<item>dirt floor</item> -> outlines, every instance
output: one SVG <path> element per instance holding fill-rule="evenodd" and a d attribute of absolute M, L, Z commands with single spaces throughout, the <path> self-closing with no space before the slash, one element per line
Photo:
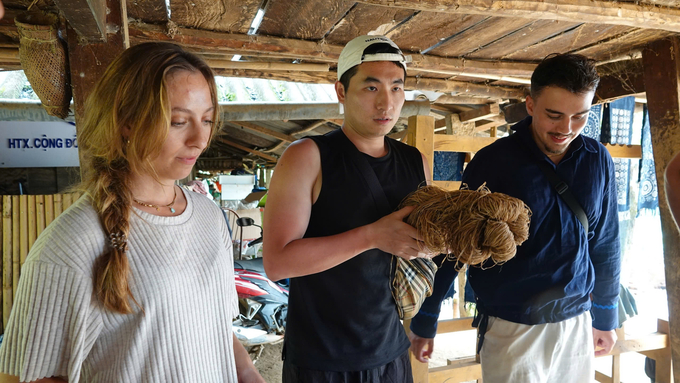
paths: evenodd
<path fill-rule="evenodd" d="M 281 383 L 282 360 L 281 359 L 282 347 L 283 343 L 277 343 L 279 344 L 265 346 L 263 351 L 259 358 L 254 364 L 264 379 L 268 383 Z"/>

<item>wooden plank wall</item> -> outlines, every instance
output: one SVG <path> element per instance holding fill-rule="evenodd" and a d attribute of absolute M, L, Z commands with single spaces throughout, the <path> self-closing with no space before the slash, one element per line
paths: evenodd
<path fill-rule="evenodd" d="M 0 196 L 0 208 L 2 215 L 0 222 L 0 237 L 2 241 L 2 255 L 0 261 L 2 293 L 0 297 L 2 309 L 2 322 L 0 326 L 3 332 L 7 324 L 18 285 L 21 269 L 31 248 L 39 235 L 59 214 L 64 211 L 75 201 L 80 197 L 81 193 L 71 193 L 69 194 L 45 195 L 8 195 Z"/>

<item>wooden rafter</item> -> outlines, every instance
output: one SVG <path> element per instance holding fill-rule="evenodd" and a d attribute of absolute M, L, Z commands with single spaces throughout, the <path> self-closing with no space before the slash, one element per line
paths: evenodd
<path fill-rule="evenodd" d="M 292 136 L 276 131 L 271 129 L 256 125 L 252 123 L 241 121 L 232 121 L 230 123 L 244 128 L 253 131 L 261 133 L 267 136 L 281 140 L 285 142 L 290 143 L 296 140 L 296 138 Z"/>
<path fill-rule="evenodd" d="M 406 8 L 415 10 L 464 14 L 491 14 L 495 16 L 512 17 L 521 17 L 531 19 L 559 20 L 582 23 L 590 23 L 624 25 L 632 27 L 680 32 L 680 8 L 661 7 L 647 4 L 641 5 L 634 3 L 614 2 L 599 0 L 359 0 L 360 3 Z"/>
<path fill-rule="evenodd" d="M 497 137 L 483 137 L 467 136 L 445 135 L 435 135 L 434 140 L 434 151 L 470 152 L 474 153 L 496 141 Z M 641 145 L 604 145 L 613 158 L 641 158 Z"/>
<path fill-rule="evenodd" d="M 239 121 L 238 124 L 242 121 L 266 121 L 297 120 L 312 120 L 345 118 L 340 112 L 337 103 L 260 103 L 256 104 L 220 104 L 220 111 L 221 120 L 228 121 Z M 406 101 L 401 110 L 401 117 L 407 117 L 413 115 L 427 115 L 430 110 L 430 105 L 429 101 Z"/>
<path fill-rule="evenodd" d="M 236 148 L 243 151 L 250 153 L 273 162 L 277 162 L 279 160 L 275 157 L 260 151 L 252 149 L 236 143 L 227 140 L 221 137 L 216 137 L 217 141 Z"/>
<path fill-rule="evenodd" d="M 280 141 L 279 143 L 267 149 L 262 150 L 262 152 L 269 153 L 274 152 L 284 147 L 287 143 L 284 141 Z"/>
<path fill-rule="evenodd" d="M 499 115 L 500 109 L 498 104 L 488 104 L 482 106 L 479 108 L 464 112 L 459 114 L 460 120 L 462 122 L 473 122 L 490 118 Z"/>
<path fill-rule="evenodd" d="M 293 132 L 292 131 L 292 135 L 299 135 L 312 131 L 326 123 L 326 122 L 325 118 L 321 120 L 317 121 L 310 124 L 300 129 Z"/>
<path fill-rule="evenodd" d="M 300 82 L 318 84 L 333 84 L 337 80 L 335 72 L 298 72 L 284 71 L 266 72 L 257 70 L 243 69 L 226 69 L 214 68 L 215 74 L 226 77 L 234 77 L 257 78 L 284 81 Z"/>
<path fill-rule="evenodd" d="M 231 69 L 241 69 L 265 71 L 283 71 L 306 72 L 329 72 L 329 64 L 320 64 L 304 63 L 300 64 L 277 62 L 271 62 L 249 61 L 250 62 L 223 60 L 207 59 L 205 60 L 212 68 Z"/>
<path fill-rule="evenodd" d="M 499 98 L 522 99 L 525 92 L 523 88 L 498 87 L 480 84 L 474 84 L 460 81 L 456 81 L 428 78 L 414 78 L 410 77 L 406 79 L 405 88 L 410 89 L 427 90 L 443 92 L 447 93 L 452 92 L 460 93 L 464 95 L 472 95 L 477 96 Z"/>
<path fill-rule="evenodd" d="M 477 121 L 475 124 L 475 132 L 481 132 L 486 131 L 491 129 L 492 130 L 499 126 L 506 124 L 505 118 L 501 115 L 498 115 L 482 121 Z M 495 134 L 492 134 L 491 137 L 495 137 Z"/>
<path fill-rule="evenodd" d="M 97 42 L 106 41 L 106 23 L 107 7 L 106 0 L 55 0 L 56 4 L 64 15 L 70 25 L 78 34 L 80 38 L 90 42 Z"/>
<path fill-rule="evenodd" d="M 444 95 L 440 95 L 433 103 L 440 104 L 486 104 L 494 102 L 495 100 L 487 98 L 476 97 L 458 96 Z"/>
<path fill-rule="evenodd" d="M 178 28 L 172 38 L 164 27 L 136 22 L 129 25 L 131 40 L 133 45 L 148 41 L 172 41 L 196 49 L 208 49 L 214 52 L 228 52 L 242 54 L 256 54 L 265 56 L 269 54 L 280 57 L 336 63 L 343 46 L 296 39 L 205 31 L 185 28 Z M 498 62 L 489 62 L 477 60 L 467 60 L 452 58 L 441 58 L 430 56 L 413 54 L 411 66 L 415 69 L 426 70 L 464 71 L 470 73 L 506 75 L 523 75 L 530 74 L 536 64 L 528 63 Z"/>
<path fill-rule="evenodd" d="M 600 103 L 612 101 L 619 98 L 645 92 L 645 83 L 643 74 L 636 72 L 625 72 L 620 74 L 602 77 L 595 96 L 594 102 Z"/>

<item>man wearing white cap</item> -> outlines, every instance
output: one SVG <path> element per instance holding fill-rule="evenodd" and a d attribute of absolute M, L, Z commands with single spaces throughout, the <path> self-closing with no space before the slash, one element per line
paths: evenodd
<path fill-rule="evenodd" d="M 267 274 L 273 280 L 291 278 L 288 318 L 284 348 L 283 382 L 412 382 L 412 375 L 408 354 L 409 342 L 400 322 L 390 288 L 392 254 L 409 260 L 423 255 L 416 229 L 402 221 L 413 208 L 405 208 L 394 212 L 401 200 L 429 178 L 427 163 L 419 150 L 386 137 L 396 123 L 404 102 L 405 57 L 393 41 L 381 36 L 361 36 L 349 42 L 341 53 L 338 63 L 338 81 L 335 86 L 339 102 L 344 106 L 345 119 L 342 128 L 322 136 L 315 136 L 292 143 L 279 160 L 273 176 L 264 217 L 264 263 Z M 376 180 L 384 192 L 386 204 L 380 208 L 369 179 Z"/>

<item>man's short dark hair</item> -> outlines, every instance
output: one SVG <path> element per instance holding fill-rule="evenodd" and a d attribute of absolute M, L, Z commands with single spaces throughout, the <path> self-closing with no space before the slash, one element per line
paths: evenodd
<path fill-rule="evenodd" d="M 381 53 L 390 53 L 401 54 L 399 50 L 387 43 L 377 43 L 371 45 L 364 50 L 363 54 L 366 55 Z M 344 72 L 339 81 L 343 85 L 345 92 L 347 92 L 351 78 L 357 73 L 358 69 L 358 64 Z M 406 77 L 406 71 L 402 65 L 398 62 L 394 61 L 393 63 L 399 67 L 404 70 L 404 80 Z"/>
<path fill-rule="evenodd" d="M 594 64 L 596 62 L 582 55 L 574 54 L 551 54 L 545 58 L 536 68 L 533 73 L 531 79 L 531 95 L 534 99 L 538 97 L 545 87 L 552 86 L 562 88 L 576 94 L 580 94 L 595 90 L 599 83 L 600 79 Z"/>

